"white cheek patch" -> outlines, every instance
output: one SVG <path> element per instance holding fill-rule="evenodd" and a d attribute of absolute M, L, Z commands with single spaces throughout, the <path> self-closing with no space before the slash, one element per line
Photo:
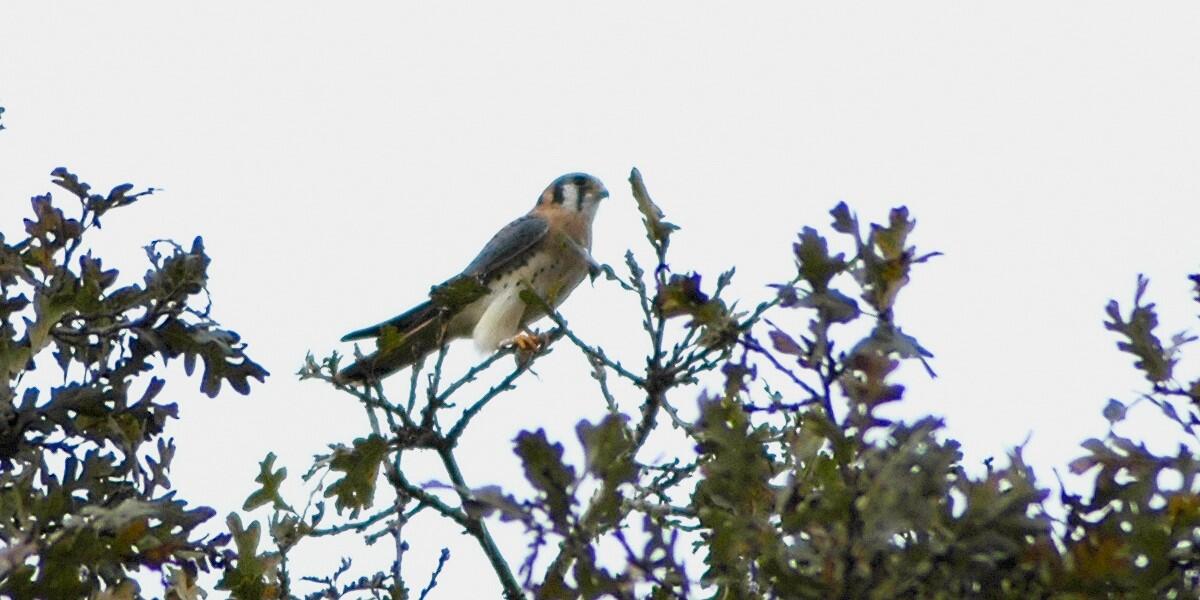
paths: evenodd
<path fill-rule="evenodd" d="M 565 185 L 562 190 L 563 206 L 574 210 L 578 205 L 578 195 L 579 191 L 577 187 L 573 185 Z"/>

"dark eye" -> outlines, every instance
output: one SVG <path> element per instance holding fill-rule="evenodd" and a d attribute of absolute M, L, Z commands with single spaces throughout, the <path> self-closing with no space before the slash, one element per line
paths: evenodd
<path fill-rule="evenodd" d="M 581 174 L 577 174 L 572 179 L 572 183 L 577 187 L 581 188 L 585 186 L 587 182 L 587 177 Z"/>

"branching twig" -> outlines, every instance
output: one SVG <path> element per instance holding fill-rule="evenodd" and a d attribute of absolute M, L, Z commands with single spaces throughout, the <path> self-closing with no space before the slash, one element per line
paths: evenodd
<path fill-rule="evenodd" d="M 639 387 L 645 385 L 643 378 L 633 373 L 624 367 L 618 362 L 613 361 L 606 356 L 602 349 L 589 345 L 572 332 L 563 317 L 557 311 L 551 310 L 546 315 L 562 330 L 564 335 L 590 359 L 601 363 Z"/>
<path fill-rule="evenodd" d="M 597 382 L 602 395 L 604 397 L 608 410 L 611 415 L 618 416 L 622 415 L 616 400 L 608 386 L 607 379 L 607 371 L 603 363 L 589 359 L 593 368 L 592 376 Z"/>
<path fill-rule="evenodd" d="M 793 372 L 785 366 L 781 364 L 775 356 L 764 348 L 749 334 L 749 333 L 745 333 L 739 340 L 739 344 L 745 348 L 758 354 L 766 358 L 776 369 L 790 378 L 792 382 L 811 395 L 814 399 L 818 399 L 822 397 L 815 389 L 801 379 Z"/>
<path fill-rule="evenodd" d="M 479 399 L 463 411 L 459 419 L 451 428 L 445 436 L 446 440 L 453 445 L 463 433 L 466 427 L 477 414 L 493 399 L 501 393 L 515 388 L 514 381 L 531 369 L 532 361 L 520 365 L 506 376 L 502 381 L 491 388 Z"/>
<path fill-rule="evenodd" d="M 439 401 L 444 402 L 462 386 L 475 380 L 479 374 L 488 369 L 490 366 L 503 357 L 512 354 L 513 348 L 505 348 L 493 353 L 481 362 L 473 366 L 462 376 L 446 387 L 439 396 Z"/>
<path fill-rule="evenodd" d="M 317 537 L 335 535 L 351 531 L 361 533 L 373 525 L 397 513 L 397 505 L 392 505 L 363 520 L 351 522 L 340 525 L 323 528 L 313 529 L 310 535 Z"/>

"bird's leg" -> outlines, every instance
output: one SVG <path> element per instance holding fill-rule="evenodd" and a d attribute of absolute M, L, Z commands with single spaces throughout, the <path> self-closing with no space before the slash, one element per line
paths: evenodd
<path fill-rule="evenodd" d="M 528 365 L 547 342 L 545 336 L 530 332 L 528 329 L 523 327 L 517 334 L 505 340 L 501 343 L 500 348 L 506 348 L 511 347 L 515 350 L 514 355 L 517 364 L 523 366 Z"/>
<path fill-rule="evenodd" d="M 505 340 L 501 343 L 501 347 L 514 346 L 519 353 L 527 355 L 531 355 L 540 350 L 545 343 L 544 336 L 530 331 L 526 328 L 522 328 L 517 334 Z"/>

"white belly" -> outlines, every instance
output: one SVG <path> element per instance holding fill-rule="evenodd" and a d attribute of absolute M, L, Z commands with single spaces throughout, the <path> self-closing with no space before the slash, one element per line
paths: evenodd
<path fill-rule="evenodd" d="M 491 289 L 489 294 L 466 308 L 455 320 L 466 328 L 467 324 L 474 323 L 469 333 L 481 351 L 491 351 L 504 341 L 514 336 L 525 325 L 543 316 L 542 312 L 527 306 L 520 296 L 522 290 L 531 289 L 552 306 L 558 306 L 582 280 L 587 272 L 587 259 L 578 252 L 538 252 L 525 264 L 494 280 L 488 285 Z"/>

